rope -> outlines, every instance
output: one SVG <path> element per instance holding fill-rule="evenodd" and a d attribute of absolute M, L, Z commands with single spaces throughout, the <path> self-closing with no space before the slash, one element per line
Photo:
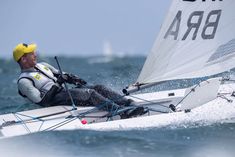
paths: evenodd
<path fill-rule="evenodd" d="M 54 125 L 43 130 L 41 131 L 47 131 L 54 130 L 69 123 L 77 119 L 77 117 L 72 117 L 74 118 L 67 119 Z"/>
<path fill-rule="evenodd" d="M 14 114 L 14 115 L 16 118 L 17 119 L 22 122 L 23 125 L 22 125 L 28 133 L 31 133 L 30 129 L 29 129 L 24 121 L 18 116 L 16 115 L 18 114 Z"/>
<path fill-rule="evenodd" d="M 62 114 L 64 113 L 73 111 L 73 109 L 70 110 L 62 111 L 63 112 L 58 112 L 51 114 L 41 116 L 35 117 L 30 116 L 20 113 L 13 113 L 14 116 L 17 117 L 18 121 L 6 121 L 6 122 L 1 125 L 3 126 L 8 126 L 18 124 L 25 124 L 30 122 L 31 121 L 36 120 L 44 122 L 45 121 L 40 118 L 44 118 L 56 115 Z M 23 120 L 18 116 L 17 115 L 23 116 L 28 118 L 30 119 Z"/>

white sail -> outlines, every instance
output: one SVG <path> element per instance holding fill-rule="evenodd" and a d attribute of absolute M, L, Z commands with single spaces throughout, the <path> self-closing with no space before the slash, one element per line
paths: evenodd
<path fill-rule="evenodd" d="M 112 57 L 113 55 L 112 47 L 110 42 L 108 41 L 104 41 L 103 46 L 103 55 L 106 57 Z"/>
<path fill-rule="evenodd" d="M 151 83 L 165 80 L 169 80 L 200 77 L 213 75 L 230 69 L 235 67 L 235 16 L 234 12 L 235 4 L 235 0 L 173 0 L 170 9 L 162 26 L 160 32 L 139 76 L 136 82 L 143 83 Z"/>

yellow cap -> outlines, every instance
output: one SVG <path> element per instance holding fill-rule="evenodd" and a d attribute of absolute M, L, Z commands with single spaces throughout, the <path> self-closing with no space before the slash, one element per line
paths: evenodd
<path fill-rule="evenodd" d="M 34 52 L 36 50 L 37 46 L 36 44 L 28 44 L 30 45 L 22 43 L 20 44 L 18 44 L 13 51 L 13 57 L 16 62 L 18 62 L 21 57 L 25 54 Z"/>

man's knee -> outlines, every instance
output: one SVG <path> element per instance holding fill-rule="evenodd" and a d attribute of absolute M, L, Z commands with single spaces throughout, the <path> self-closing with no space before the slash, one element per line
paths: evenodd
<path fill-rule="evenodd" d="M 75 91 L 72 93 L 73 96 L 79 100 L 86 101 L 90 99 L 94 94 L 95 96 L 96 91 L 93 89 L 79 89 Z"/>
<path fill-rule="evenodd" d="M 96 94 L 96 90 L 94 89 L 87 89 L 87 93 L 90 95 L 92 95 Z"/>

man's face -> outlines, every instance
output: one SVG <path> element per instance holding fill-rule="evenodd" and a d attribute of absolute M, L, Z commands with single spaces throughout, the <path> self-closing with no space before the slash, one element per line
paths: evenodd
<path fill-rule="evenodd" d="M 28 53 L 23 55 L 21 59 L 21 60 L 26 67 L 29 68 L 34 67 L 37 63 L 37 59 L 36 52 L 31 52 L 33 53 Z"/>

